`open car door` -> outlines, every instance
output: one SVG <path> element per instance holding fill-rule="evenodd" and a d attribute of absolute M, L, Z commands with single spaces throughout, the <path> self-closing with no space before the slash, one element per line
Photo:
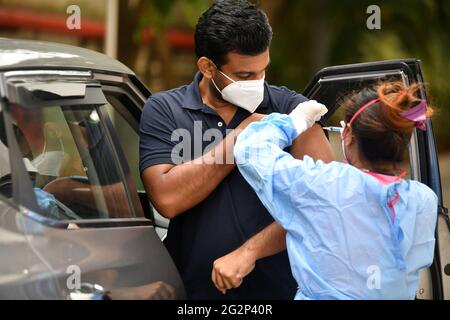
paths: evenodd
<path fill-rule="evenodd" d="M 431 121 L 428 120 L 426 133 L 417 129 L 413 134 L 409 148 L 409 160 L 401 166 L 408 174 L 408 178 L 419 181 L 427 185 L 439 196 L 439 212 L 436 230 L 436 241 L 434 262 L 430 268 L 421 271 L 419 288 L 416 295 L 417 299 L 450 299 L 450 225 L 448 211 L 443 205 L 439 165 Z M 354 91 L 374 84 L 382 80 L 400 80 L 408 84 L 414 82 L 423 83 L 423 77 L 420 66 L 420 61 L 413 59 L 395 60 L 329 67 L 319 71 L 304 91 L 304 95 L 326 105 L 329 110 L 328 114 L 322 119 L 322 125 L 327 126 L 340 126 L 339 122 L 343 119 L 343 110 L 340 109 L 342 97 Z M 338 161 L 342 161 L 342 154 L 339 133 L 327 133 Z M 427 100 L 426 92 L 421 90 L 422 99 Z"/>

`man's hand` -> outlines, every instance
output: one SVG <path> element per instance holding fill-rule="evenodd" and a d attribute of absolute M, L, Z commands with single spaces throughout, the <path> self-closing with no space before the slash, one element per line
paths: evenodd
<path fill-rule="evenodd" d="M 222 294 L 226 294 L 226 291 L 235 288 L 237 288 L 242 284 L 244 277 L 248 275 L 255 267 L 256 257 L 244 246 L 242 246 L 226 255 L 216 260 L 213 265 L 212 276 L 212 280 L 216 287 Z"/>
<path fill-rule="evenodd" d="M 254 269 L 256 261 L 266 257 L 271 256 L 286 250 L 286 232 L 278 223 L 274 222 L 249 239 L 237 249 L 230 253 L 216 260 L 213 265 L 212 280 L 219 291 L 225 294 L 227 290 L 239 287 L 242 283 L 245 277 Z"/>

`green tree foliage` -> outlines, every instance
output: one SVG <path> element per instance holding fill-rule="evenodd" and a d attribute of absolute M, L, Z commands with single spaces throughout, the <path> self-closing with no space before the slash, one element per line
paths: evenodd
<path fill-rule="evenodd" d="M 269 76 L 273 83 L 288 85 L 300 92 L 316 72 L 325 66 L 391 59 L 408 58 L 416 58 L 421 60 L 425 78 L 434 104 L 438 107 L 438 112 L 433 122 L 441 151 L 450 149 L 450 127 L 446 123 L 450 118 L 450 82 L 446 77 L 450 72 L 449 54 L 450 48 L 450 0 L 414 0 L 376 1 L 381 10 L 381 30 L 369 30 L 366 26 L 368 15 L 365 9 L 374 2 L 363 0 L 359 1 L 343 0 L 338 1 L 324 0 L 307 1 L 303 0 L 285 0 L 276 14 L 272 18 L 272 24 L 275 32 L 272 50 L 272 66 Z"/>
<path fill-rule="evenodd" d="M 157 32 L 162 31 L 168 27 L 174 27 L 194 29 L 200 15 L 204 11 L 209 7 L 212 1 L 204 0 L 144 0 L 145 6 L 141 14 L 141 27 L 150 27 Z"/>
<path fill-rule="evenodd" d="M 274 31 L 274 38 L 271 52 L 272 64 L 267 76 L 273 84 L 284 85 L 301 92 L 316 72 L 325 66 L 404 58 L 416 58 L 421 60 L 424 73 L 433 102 L 439 110 L 434 120 L 435 129 L 441 151 L 450 149 L 450 127 L 445 122 L 450 119 L 450 81 L 446 78 L 450 73 L 450 0 L 379 0 L 375 2 L 370 0 L 252 0 L 267 12 Z M 134 34 L 133 43 L 126 42 L 120 47 L 122 60 L 135 60 L 133 53 L 141 41 L 141 33 L 144 27 L 152 28 L 156 38 L 152 48 L 153 52 L 152 59 L 158 59 L 161 63 L 167 88 L 171 85 L 172 71 L 170 67 L 172 63 L 164 31 L 170 28 L 193 30 L 200 15 L 214 1 L 210 0 L 136 0 L 134 10 L 124 8 L 120 19 L 128 21 L 122 39 Z M 365 24 L 369 16 L 366 11 L 371 4 L 377 4 L 381 10 L 381 30 L 369 30 Z M 133 66 L 133 61 L 124 61 L 128 65 Z"/>

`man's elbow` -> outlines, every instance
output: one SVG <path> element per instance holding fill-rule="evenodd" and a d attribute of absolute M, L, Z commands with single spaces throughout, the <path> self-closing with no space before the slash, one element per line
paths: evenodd
<path fill-rule="evenodd" d="M 170 191 L 171 187 L 166 183 L 165 176 L 172 166 L 166 165 L 158 165 L 146 169 L 143 173 L 141 177 L 143 183 L 148 197 L 155 209 L 164 217 L 170 219 L 181 213 L 179 207 L 180 200 L 176 198 L 176 193 Z"/>
<path fill-rule="evenodd" d="M 164 217 L 168 219 L 171 219 L 175 217 L 179 214 L 181 213 L 179 209 L 175 200 L 173 197 L 169 196 L 161 196 L 157 197 L 151 197 L 151 199 L 150 199 L 154 206 L 160 214 Z"/>

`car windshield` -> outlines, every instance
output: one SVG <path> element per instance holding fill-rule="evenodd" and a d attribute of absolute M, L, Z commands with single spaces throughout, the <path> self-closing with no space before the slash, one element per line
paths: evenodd
<path fill-rule="evenodd" d="M 61 220 L 70 220 L 116 218 L 129 218 L 135 216 L 118 159 L 95 107 L 90 105 L 76 106 L 55 106 L 51 107 L 26 109 L 18 105 L 11 105 L 11 113 L 15 134 L 28 172 L 33 184 L 37 202 L 42 211 L 50 218 Z"/>

